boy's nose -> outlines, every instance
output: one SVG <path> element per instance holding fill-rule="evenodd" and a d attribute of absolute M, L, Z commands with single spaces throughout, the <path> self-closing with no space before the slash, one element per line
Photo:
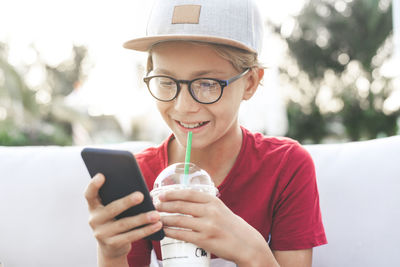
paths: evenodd
<path fill-rule="evenodd" d="M 182 83 L 180 84 L 181 88 L 179 95 L 177 97 L 174 102 L 175 109 L 180 111 L 183 112 L 197 112 L 199 109 L 200 105 L 201 104 L 196 101 L 193 98 L 190 93 L 188 89 L 188 84 Z"/>

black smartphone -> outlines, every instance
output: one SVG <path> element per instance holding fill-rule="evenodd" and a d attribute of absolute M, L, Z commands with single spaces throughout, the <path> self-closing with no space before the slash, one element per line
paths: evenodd
<path fill-rule="evenodd" d="M 150 195 L 142 174 L 134 156 L 131 152 L 122 150 L 105 149 L 95 148 L 84 148 L 80 153 L 92 179 L 97 173 L 102 173 L 106 178 L 105 182 L 98 192 L 104 206 L 113 201 L 126 196 L 136 191 L 142 192 L 144 196 L 143 202 L 136 206 L 130 208 L 118 215 L 116 219 L 127 217 L 150 211 L 155 209 Z M 164 232 L 161 228 L 161 230 L 145 238 L 147 239 L 156 240 L 161 240 L 164 236 Z"/>

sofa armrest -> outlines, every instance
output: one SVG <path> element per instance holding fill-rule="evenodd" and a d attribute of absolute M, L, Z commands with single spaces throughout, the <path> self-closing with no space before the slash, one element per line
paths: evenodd
<path fill-rule="evenodd" d="M 400 230 L 400 136 L 342 144 L 305 146 L 313 157 L 316 167 L 317 179 L 320 196 L 320 202 L 324 224 L 328 240 L 328 245 L 315 248 L 313 260 L 315 266 L 335 267 L 340 266 L 400 266 L 399 250 Z"/>

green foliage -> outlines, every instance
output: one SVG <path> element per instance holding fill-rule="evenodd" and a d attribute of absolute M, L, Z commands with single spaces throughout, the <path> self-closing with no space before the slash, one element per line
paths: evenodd
<path fill-rule="evenodd" d="M 0 145 L 13 146 L 50 145 L 71 145 L 71 137 L 65 129 L 59 125 L 55 124 L 54 125 L 48 124 L 44 125 L 45 127 L 40 130 L 33 128 L 29 127 L 17 128 L 14 123 L 9 121 L 1 123 L 0 134 Z"/>
<path fill-rule="evenodd" d="M 287 106 L 289 125 L 288 135 L 301 141 L 319 143 L 329 138 L 339 140 L 362 140 L 398 134 L 398 121 L 400 114 L 400 109 L 392 110 L 385 107 L 385 103 L 390 97 L 394 89 L 394 84 L 392 80 L 380 75 L 379 68 L 384 60 L 391 53 L 387 40 L 391 35 L 392 27 L 392 14 L 390 2 L 375 0 L 334 1 L 326 0 L 310 0 L 296 19 L 296 24 L 290 36 L 285 36 L 292 60 L 290 59 L 280 67 L 282 76 L 287 83 L 289 88 Z M 293 72 L 293 67 L 299 68 L 299 72 Z M 276 31 L 280 32 L 281 28 L 275 27 Z"/>
<path fill-rule="evenodd" d="M 295 102 L 288 106 L 287 111 L 288 121 L 290 126 L 288 130 L 287 135 L 297 140 L 305 141 L 312 140 L 316 143 L 320 143 L 323 139 L 328 133 L 326 125 L 326 120 L 318 110 L 318 108 L 315 104 L 315 102 L 311 103 L 311 108 L 310 112 L 304 112 L 301 105 Z M 316 124 L 320 127 L 315 127 Z"/>
<path fill-rule="evenodd" d="M 380 0 L 358 0 L 350 1 L 341 13 L 335 7 L 338 1 L 311 0 L 305 7 L 302 12 L 297 18 L 298 27 L 295 29 L 295 33 L 286 39 L 291 53 L 293 54 L 301 68 L 309 74 L 312 79 L 323 77 L 325 69 L 331 69 L 338 73 L 342 72 L 345 68 L 345 64 L 340 63 L 338 59 L 341 54 L 347 55 L 348 61 L 355 60 L 360 62 L 366 71 L 372 72 L 373 68 L 371 61 L 376 54 L 378 49 L 383 43 L 391 32 L 392 28 L 392 15 L 391 6 L 380 8 L 379 6 Z"/>
<path fill-rule="evenodd" d="M 374 93 L 369 93 L 365 99 L 359 100 L 358 96 L 354 95 L 356 90 L 352 88 L 346 88 L 340 96 L 344 103 L 344 107 L 336 116 L 341 117 L 347 135 L 350 140 L 374 139 L 380 136 L 389 136 L 396 135 L 399 129 L 398 130 L 397 120 L 400 114 L 399 110 L 386 115 L 382 108 L 377 105 L 377 103 L 382 103 L 383 99 L 387 99 L 384 93 L 372 94 Z"/>
<path fill-rule="evenodd" d="M 25 74 L 29 71 L 32 66 L 23 66 L 18 69 L 8 63 L 8 55 L 6 45 L 0 43 L 0 145 L 72 145 L 72 123 L 82 121 L 82 114 L 67 106 L 63 100 L 66 96 L 72 92 L 77 84 L 85 78 L 82 68 L 83 62 L 86 56 L 87 52 L 84 47 L 74 47 L 72 57 L 59 65 L 55 67 L 49 65 L 41 61 L 40 57 L 35 64 L 45 70 L 46 78 L 40 85 L 35 88 L 29 87 L 25 80 Z"/>

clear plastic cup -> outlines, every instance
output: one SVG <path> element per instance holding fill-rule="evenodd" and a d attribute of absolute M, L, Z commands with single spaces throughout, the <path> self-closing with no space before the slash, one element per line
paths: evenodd
<path fill-rule="evenodd" d="M 158 196 L 164 192 L 173 190 L 190 189 L 196 190 L 207 193 L 211 195 L 217 195 L 218 191 L 207 172 L 201 169 L 192 163 L 189 163 L 188 174 L 184 174 L 185 163 L 177 163 L 169 166 L 160 173 L 155 182 L 153 189 L 150 193 L 153 199 L 154 204 L 158 204 L 159 200 Z M 166 237 L 160 241 L 161 245 L 162 258 L 164 267 L 179 267 L 183 266 L 206 267 L 210 267 L 210 253 L 195 245 L 190 243 Z M 169 213 L 161 213 L 161 216 L 174 215 Z"/>

